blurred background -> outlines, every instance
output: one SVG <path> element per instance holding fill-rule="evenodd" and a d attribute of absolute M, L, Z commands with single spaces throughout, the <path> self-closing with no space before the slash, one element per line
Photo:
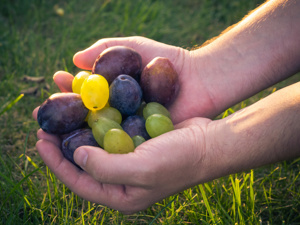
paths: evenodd
<path fill-rule="evenodd" d="M 167 0 L 163 1 L 153 0 L 96 0 L 86 1 L 72 0 L 66 1 L 50 0 L 1 0 L 0 9 L 0 182 L 0 224 L 151 224 L 203 224 L 219 223 L 223 224 L 246 223 L 250 224 L 264 222 L 278 224 L 284 221 L 292 224 L 300 221 L 299 212 L 300 207 L 299 184 L 299 161 L 285 162 L 256 170 L 230 176 L 196 187 L 166 199 L 143 212 L 129 216 L 125 216 L 111 209 L 81 200 L 60 183 L 41 161 L 35 148 L 37 124 L 31 117 L 32 110 L 58 89 L 51 78 L 56 71 L 63 70 L 75 74 L 80 70 L 74 66 L 72 59 L 75 53 L 88 47 L 101 38 L 132 36 L 139 35 L 164 43 L 190 49 L 196 48 L 242 18 L 249 12 L 261 4 L 263 0 Z M 238 109 L 252 103 L 278 89 L 299 80 L 299 73 L 291 78 L 270 88 L 224 112 L 220 117 L 224 117 Z"/>

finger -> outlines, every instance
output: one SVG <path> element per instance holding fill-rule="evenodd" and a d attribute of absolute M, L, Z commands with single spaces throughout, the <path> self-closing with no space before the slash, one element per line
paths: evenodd
<path fill-rule="evenodd" d="M 44 162 L 48 167 L 56 176 L 60 180 L 67 186 L 71 189 L 77 190 L 78 194 L 81 194 L 80 185 L 77 180 L 87 180 L 87 184 L 92 183 L 96 188 L 99 184 L 92 179 L 85 175 L 82 178 L 82 171 L 65 158 L 64 157 L 60 149 L 55 145 L 53 143 L 43 139 L 41 139 L 36 143 L 36 147 L 40 156 Z M 96 189 L 90 185 L 88 186 L 92 189 Z M 87 197 L 84 194 L 83 197 Z"/>
<path fill-rule="evenodd" d="M 92 202 L 99 203 L 111 207 L 115 209 L 124 209 L 126 194 L 122 185 L 116 185 L 104 184 L 97 181 L 87 173 L 86 173 L 75 166 L 63 156 L 59 148 L 51 142 L 42 139 L 37 142 L 36 146 L 40 156 L 48 167 L 55 175 L 58 179 L 64 183 L 68 188 L 76 194 L 85 199 Z"/>
<path fill-rule="evenodd" d="M 166 56 L 166 49 L 171 47 L 171 46 L 157 42 L 147 38 L 143 37 L 137 37 L 134 36 L 130 37 L 125 37 L 113 38 L 101 39 L 88 48 L 82 51 L 77 52 L 73 57 L 73 61 L 76 66 L 83 69 L 91 70 L 95 61 L 99 54 L 109 47 L 116 46 L 126 46 L 135 49 L 142 57 L 142 61 L 143 67 L 156 56 Z"/>
<path fill-rule="evenodd" d="M 75 170 L 76 167 L 69 161 L 65 158 L 64 157 L 59 147 L 52 142 L 45 139 L 41 139 L 36 143 L 36 147 L 40 156 L 45 163 L 49 168 L 49 169 L 57 175 L 59 179 L 64 179 L 65 176 L 69 174 L 74 174 L 74 172 L 79 170 L 78 168 Z M 68 180 L 68 184 L 70 184 L 75 181 L 72 179 L 76 179 L 77 178 L 72 175 L 70 176 L 66 176 L 71 178 Z"/>
<path fill-rule="evenodd" d="M 39 108 L 40 107 L 37 107 L 33 110 L 32 115 L 35 120 L 37 120 L 37 116 Z"/>
<path fill-rule="evenodd" d="M 41 139 L 46 140 L 53 143 L 54 144 L 58 147 L 60 148 L 61 144 L 61 140 L 58 136 L 50 134 L 49 134 L 45 132 L 41 129 L 39 129 L 37 133 L 37 138 L 41 140 Z"/>
<path fill-rule="evenodd" d="M 148 173 L 151 167 L 148 164 L 148 162 L 139 157 L 138 151 L 132 153 L 124 154 L 111 154 L 99 148 L 87 146 L 82 146 L 77 149 L 74 154 L 74 158 L 75 162 L 79 165 L 88 173 L 97 180 L 104 183 L 117 184 L 121 184 L 134 186 L 138 186 L 142 187 L 147 188 L 149 182 L 145 178 L 143 175 Z"/>
<path fill-rule="evenodd" d="M 63 71 L 59 71 L 54 74 L 53 79 L 56 84 L 62 92 L 72 92 L 72 82 L 74 78 L 74 76 L 67 72 Z"/>
<path fill-rule="evenodd" d="M 73 59 L 74 64 L 78 67 L 84 69 L 91 70 L 96 59 L 101 52 L 108 48 L 112 46 L 121 45 L 128 45 L 129 41 L 128 42 L 128 38 L 112 38 L 108 39 L 101 39 L 88 48 L 82 51 L 77 52 L 74 56 Z"/>
<path fill-rule="evenodd" d="M 110 47 L 119 45 L 120 46 L 125 46 L 130 47 L 136 50 L 142 57 L 142 63 L 143 67 L 147 65 L 152 59 L 158 56 L 165 57 L 169 58 L 172 63 L 174 64 L 177 71 L 181 71 L 183 61 L 182 58 L 178 57 L 179 55 L 183 56 L 183 49 L 169 45 L 158 42 L 144 37 L 136 37 L 134 36 L 132 37 L 111 38 L 105 39 L 101 39 L 94 44 L 88 48 L 82 51 L 77 52 L 73 57 L 73 61 L 76 66 L 83 69 L 91 70 L 96 59 L 101 52 Z M 182 63 L 177 63 L 177 60 L 182 60 Z"/>

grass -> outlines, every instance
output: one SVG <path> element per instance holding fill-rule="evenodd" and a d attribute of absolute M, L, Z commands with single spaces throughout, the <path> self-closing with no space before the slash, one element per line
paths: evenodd
<path fill-rule="evenodd" d="M 58 91 L 52 80 L 52 76 L 56 70 L 65 70 L 75 73 L 79 70 L 73 65 L 72 58 L 74 53 L 91 45 L 100 38 L 140 35 L 162 42 L 187 48 L 192 48 L 217 35 L 228 26 L 240 20 L 248 11 L 253 9 L 263 1 L 259 0 L 248 1 L 244 0 L 198 0 L 168 0 L 164 1 L 146 0 L 125 1 L 117 0 L 69 1 L 23 0 L 2 0 L 0 7 L 0 123 L 1 128 L 0 141 L 0 224 L 300 224 L 300 164 L 299 159 L 284 162 L 232 175 L 199 185 L 163 200 L 143 211 L 133 215 L 127 216 L 109 208 L 82 200 L 71 192 L 51 173 L 38 156 L 35 148 L 37 124 L 31 117 L 31 111 L 52 93 Z M 286 81 L 282 82 L 227 110 L 219 117 L 224 117 L 270 94 L 275 90 L 299 80 L 299 73 Z M 22 80 L 23 75 L 44 76 L 50 87 L 45 89 L 44 83 L 38 85 L 37 94 L 20 96 L 21 91 L 36 85 Z M 62 17 L 54 13 L 57 6 L 62 7 L 65 13 Z"/>

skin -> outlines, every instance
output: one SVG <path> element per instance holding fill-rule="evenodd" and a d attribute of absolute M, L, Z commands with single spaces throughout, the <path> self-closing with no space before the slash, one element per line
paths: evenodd
<path fill-rule="evenodd" d="M 36 145 L 39 154 L 51 171 L 76 194 L 87 200 L 111 207 L 125 214 L 130 214 L 146 208 L 159 200 L 193 186 L 230 174 L 272 163 L 300 156 L 300 82 L 279 90 L 265 98 L 223 119 L 211 120 L 225 109 L 294 74 L 300 70 L 300 46 L 299 42 L 300 30 L 300 1 L 294 0 L 287 1 L 279 0 L 267 2 L 251 13 L 240 22 L 227 30 L 208 44 L 196 50 L 189 51 L 141 37 L 102 39 L 87 49 L 75 54 L 73 63 L 80 68 L 90 70 L 98 54 L 108 47 L 118 45 L 124 45 L 134 48 L 142 55 L 144 66 L 156 56 L 168 57 L 178 71 L 181 91 L 173 104 L 169 109 L 176 129 L 139 145 L 133 153 L 123 155 L 110 154 L 99 148 L 83 146 L 77 149 L 74 155 L 75 160 L 85 171 L 79 170 L 63 157 L 60 150 L 60 140 L 57 136 L 48 134 L 39 129 L 37 135 L 39 139 Z M 60 71 L 54 75 L 54 81 L 62 91 L 71 91 L 72 74 Z M 35 119 L 38 108 L 32 112 Z"/>

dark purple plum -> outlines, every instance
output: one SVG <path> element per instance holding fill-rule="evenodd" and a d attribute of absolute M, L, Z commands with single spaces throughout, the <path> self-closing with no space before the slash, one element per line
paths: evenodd
<path fill-rule="evenodd" d="M 142 92 L 141 88 L 139 84 L 135 79 L 128 75 L 120 75 L 111 83 L 109 93 L 110 98 L 109 101 L 110 106 L 116 108 L 121 113 L 124 118 L 128 116 L 134 115 L 136 113 L 140 106 L 142 101 Z"/>
<path fill-rule="evenodd" d="M 86 128 L 82 128 L 84 129 L 79 129 L 75 130 L 68 134 L 62 136 L 62 143 L 61 150 L 65 158 L 66 158 L 70 161 L 75 165 L 78 166 L 74 160 L 73 156 L 76 149 L 81 146 L 92 146 L 99 147 L 98 143 L 96 141 L 93 136 L 92 131 L 93 130 Z"/>
<path fill-rule="evenodd" d="M 86 116 L 87 116 L 89 110 L 85 107 L 83 103 L 80 95 L 75 93 L 57 93 L 52 95 L 45 101 L 41 105 L 38 111 L 37 118 L 38 123 L 42 130 L 48 133 L 60 135 L 69 133 L 76 129 L 80 128 L 84 125 Z"/>
<path fill-rule="evenodd" d="M 131 137 L 133 137 L 137 135 L 141 136 L 146 140 L 148 140 L 150 137 L 147 132 L 145 126 L 145 119 L 141 116 L 137 115 L 133 115 L 128 117 L 123 121 L 121 125 L 124 131 Z"/>
<path fill-rule="evenodd" d="M 142 69 L 142 59 L 139 53 L 133 49 L 128 47 L 122 46 L 113 46 L 115 47 L 110 47 L 103 51 L 97 58 L 94 63 L 92 70 L 92 74 L 99 74 L 104 76 L 107 80 L 110 85 L 118 75 L 125 74 L 132 76 L 135 79 L 139 81 L 139 79 Z"/>
<path fill-rule="evenodd" d="M 176 97 L 179 90 L 178 75 L 173 65 L 168 58 L 160 57 L 156 57 L 146 65 L 142 72 L 140 80 L 140 84 L 143 91 L 143 96 L 146 103 L 153 102 L 157 102 L 165 106 L 169 105 L 173 102 Z"/>

